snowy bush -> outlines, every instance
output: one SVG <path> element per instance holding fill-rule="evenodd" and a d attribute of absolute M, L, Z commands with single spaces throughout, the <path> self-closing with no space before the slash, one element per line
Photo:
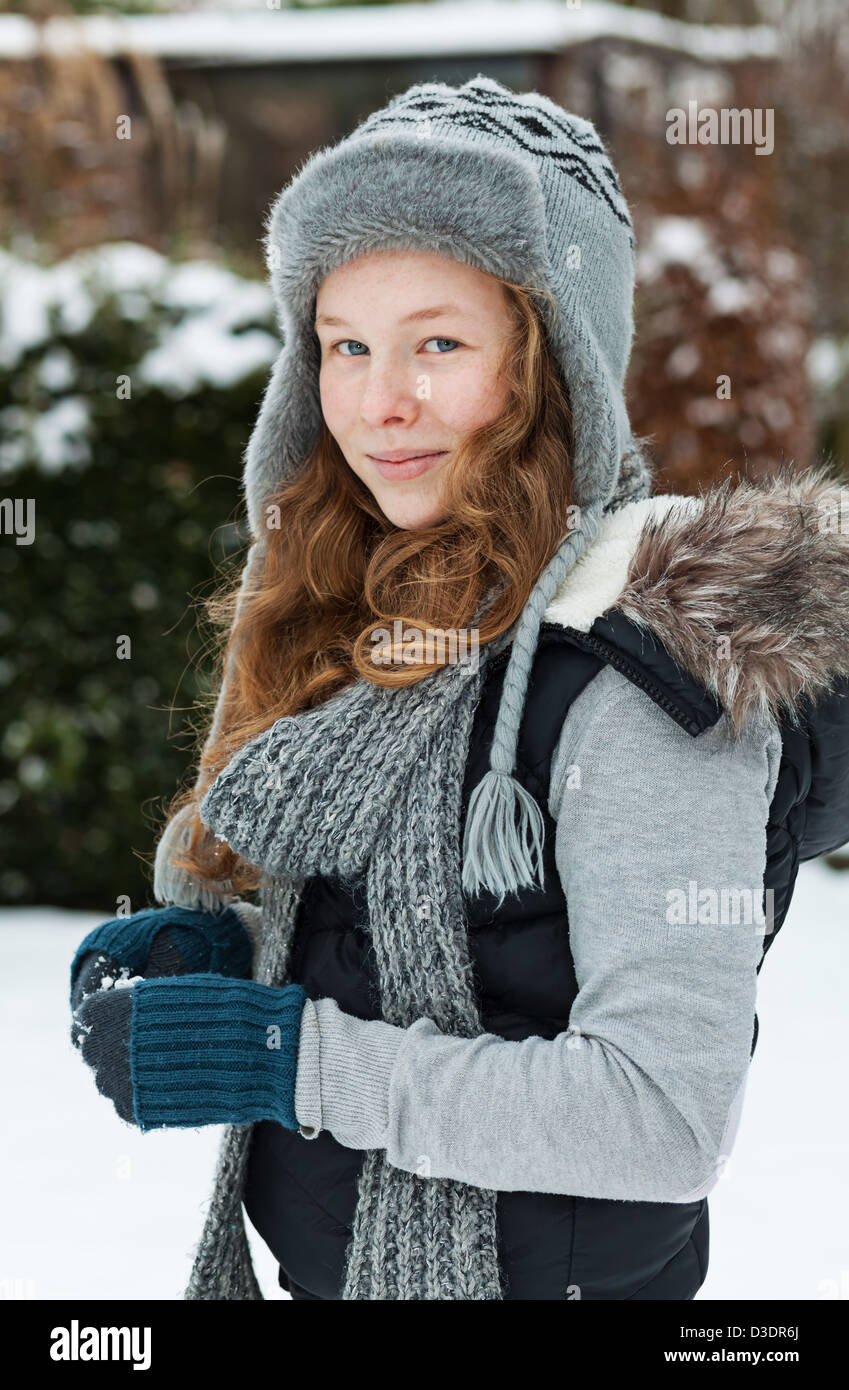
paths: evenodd
<path fill-rule="evenodd" d="M 137 907 L 150 900 L 148 871 L 139 855 L 150 855 L 161 810 L 192 762 L 192 736 L 183 714 L 168 715 L 168 706 L 190 710 L 204 675 L 192 667 L 210 630 L 198 631 L 194 605 L 243 554 L 246 534 L 237 522 L 242 459 L 270 366 L 279 347 L 269 289 L 209 261 L 175 264 L 144 246 L 123 242 L 76 255 L 52 267 L 0 251 L 0 498 L 35 508 L 32 535 L 11 524 L 12 508 L 5 506 L 0 556 L 0 901 L 99 908 L 126 892 Z"/>

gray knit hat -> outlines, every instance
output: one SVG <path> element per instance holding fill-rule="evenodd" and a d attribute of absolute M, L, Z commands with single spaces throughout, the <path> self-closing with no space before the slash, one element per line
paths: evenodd
<path fill-rule="evenodd" d="M 634 241 L 631 218 L 612 164 L 595 127 L 536 92 L 517 94 L 481 74 L 456 88 L 436 81 L 413 86 L 368 118 L 338 144 L 315 152 L 276 199 L 267 217 L 265 247 L 283 346 L 273 367 L 245 458 L 243 488 L 251 534 L 258 541 L 266 531 L 264 508 L 285 479 L 306 460 L 318 438 L 322 418 L 319 393 L 320 348 L 313 327 L 317 289 L 332 269 L 379 248 L 431 250 L 517 282 L 533 282 L 553 292 L 555 311 L 543 295 L 538 299 L 550 342 L 569 390 L 574 424 L 573 498 L 579 518 L 542 574 L 512 632 L 512 645 L 492 747 L 491 768 L 472 794 L 465 824 L 463 883 L 469 893 L 484 887 L 502 894 L 542 876 L 542 816 L 536 803 L 512 776 L 530 668 L 544 611 L 563 579 L 596 535 L 603 510 L 618 503 L 625 473 L 635 494 L 647 492 L 647 470 L 628 420 L 623 388 L 633 335 Z M 229 900 L 226 883 L 214 894 L 168 862 L 174 847 L 186 843 L 193 807 L 167 826 L 157 852 L 154 893 L 158 901 L 211 905 Z M 248 588 L 248 572 L 260 545 L 253 545 L 243 576 L 242 595 Z M 209 738 L 215 737 L 223 703 L 221 693 Z"/>

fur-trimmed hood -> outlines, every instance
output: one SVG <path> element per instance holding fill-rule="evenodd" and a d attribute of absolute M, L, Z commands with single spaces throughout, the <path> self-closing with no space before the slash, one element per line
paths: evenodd
<path fill-rule="evenodd" d="M 720 702 L 736 735 L 755 711 L 797 720 L 804 695 L 814 699 L 832 689 L 838 677 L 849 675 L 849 489 L 822 464 L 799 473 L 787 466 L 763 480 L 727 481 L 697 496 L 661 495 L 630 503 L 605 517 L 598 535 L 550 601 L 543 620 L 587 633 L 595 619 L 614 608 L 659 640 L 676 663 Z"/>

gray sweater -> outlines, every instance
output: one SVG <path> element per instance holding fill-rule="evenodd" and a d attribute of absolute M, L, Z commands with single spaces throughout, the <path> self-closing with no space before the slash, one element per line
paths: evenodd
<path fill-rule="evenodd" d="M 498 1190 L 526 1190 L 610 1199 L 686 1202 L 707 1194 L 719 1178 L 736 1136 L 748 1071 L 756 1002 L 756 970 L 771 921 L 762 911 L 767 821 L 781 754 L 781 734 L 771 716 L 753 716 L 741 740 L 732 741 L 725 717 L 694 739 L 623 675 L 605 666 L 572 704 L 552 760 L 549 809 L 556 823 L 556 861 L 568 907 L 570 942 L 578 985 L 568 1029 L 552 1040 L 532 1037 L 516 1042 L 487 1033 L 471 1039 L 445 1035 L 426 1017 L 405 1028 L 349 1016 L 330 998 L 307 1002 L 302 1020 L 295 1101 L 296 1115 L 305 1139 L 327 1129 L 341 1144 L 356 1149 L 385 1148 L 388 1161 L 404 1170 Z"/>

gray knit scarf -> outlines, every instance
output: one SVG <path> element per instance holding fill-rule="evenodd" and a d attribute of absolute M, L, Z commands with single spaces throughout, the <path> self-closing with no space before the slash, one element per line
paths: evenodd
<path fill-rule="evenodd" d="M 307 878 L 320 874 L 349 879 L 366 872 L 369 932 L 375 955 L 384 1020 L 404 1028 L 426 1015 L 444 1032 L 470 1038 L 483 1032 L 472 975 L 461 881 L 461 797 L 472 723 L 493 656 L 511 640 L 512 630 L 481 650 L 476 665 L 451 663 L 407 688 L 387 689 L 359 679 L 316 708 L 280 720 L 240 750 L 212 784 L 201 805 L 201 818 L 231 848 L 262 869 L 263 934 L 253 976 L 269 986 L 289 983 L 288 965 L 297 912 Z M 366 1150 L 362 1163 L 354 1225 L 346 1256 L 343 1299 L 487 1300 L 504 1298 L 497 1248 L 496 1193 L 457 1181 L 403 1171 L 387 1163 L 384 1150 Z M 186 1299 L 261 1299 L 244 1226 L 242 1199 L 253 1126 L 225 1129 L 212 1198 L 186 1292 Z M 650 479 L 641 456 L 624 460 L 611 510 L 650 492 Z M 561 563 L 548 566 L 543 587 L 536 590 L 532 656 L 541 617 L 552 590 L 582 547 L 565 545 Z"/>

